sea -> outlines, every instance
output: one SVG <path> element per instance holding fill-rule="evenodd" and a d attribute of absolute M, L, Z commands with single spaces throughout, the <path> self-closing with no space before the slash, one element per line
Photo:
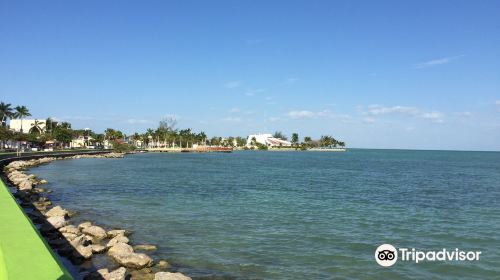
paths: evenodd
<path fill-rule="evenodd" d="M 128 155 L 122 159 L 74 159 L 57 161 L 31 169 L 32 173 L 49 181 L 50 197 L 53 203 L 76 212 L 75 221 L 90 220 L 109 229 L 120 228 L 132 231 L 131 240 L 132 244 L 155 244 L 159 249 L 149 254 L 157 260 L 166 259 L 172 266 L 171 270 L 184 273 L 195 279 L 500 279 L 500 152 L 432 151 L 400 150 L 350 149 L 346 152 L 268 151 L 237 151 L 230 153 L 149 153 Z M 391 244 L 398 250 L 402 248 L 423 252 L 449 250 L 481 252 L 479 260 L 404 260 L 400 250 L 398 260 L 390 267 L 379 266 L 375 255 L 378 245 Z"/>

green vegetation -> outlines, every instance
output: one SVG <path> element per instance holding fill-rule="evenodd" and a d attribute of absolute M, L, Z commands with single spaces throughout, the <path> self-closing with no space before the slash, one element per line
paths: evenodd
<path fill-rule="evenodd" d="M 113 128 L 107 128 L 102 135 L 91 130 L 73 129 L 70 123 L 57 121 L 51 118 L 44 120 L 36 120 L 29 123 L 29 127 L 22 127 L 21 131 L 12 131 L 7 125 L 7 119 L 23 119 L 32 115 L 26 106 L 17 106 L 13 109 L 11 104 L 0 102 L 0 139 L 1 143 L 0 150 L 5 150 L 5 147 L 20 147 L 29 148 L 33 147 L 41 149 L 63 149 L 71 147 L 85 148 L 90 147 L 94 148 L 99 147 L 112 148 L 116 151 L 128 152 L 136 148 L 191 148 L 197 145 L 202 146 L 207 145 L 236 148 L 265 150 L 269 148 L 265 145 L 257 143 L 256 139 L 251 139 L 250 147 L 246 147 L 247 137 L 231 136 L 226 138 L 215 136 L 208 138 L 204 131 L 195 132 L 190 129 L 176 129 L 177 121 L 173 116 L 160 120 L 158 127 L 146 129 L 144 133 L 134 133 L 128 136 L 121 131 Z M 303 142 L 300 142 L 299 134 L 295 131 L 291 136 L 292 149 L 300 150 L 321 147 L 345 147 L 345 143 L 327 135 L 323 135 L 319 140 L 314 140 L 308 136 L 304 137 Z M 284 140 L 288 139 L 286 135 L 280 131 L 276 131 L 272 137 Z M 290 149 L 289 145 L 274 148 Z"/>
<path fill-rule="evenodd" d="M 287 136 L 285 135 L 280 131 L 276 131 L 273 135 L 274 138 L 276 138 L 284 140 L 288 140 Z"/>
<path fill-rule="evenodd" d="M 113 151 L 115 152 L 124 153 L 133 151 L 137 148 L 136 147 L 130 144 L 122 142 L 123 141 L 117 140 L 113 140 L 112 143 Z"/>
<path fill-rule="evenodd" d="M 291 140 L 292 146 L 292 147 L 296 147 L 297 149 L 299 142 L 299 137 L 298 133 L 293 133 L 292 136 Z"/>
<path fill-rule="evenodd" d="M 3 102 L 0 102 L 0 115 L 1 125 L 2 127 L 6 127 L 7 125 L 7 120 L 14 117 L 14 112 L 12 108 L 11 109 L 11 104 L 7 104 Z"/>
<path fill-rule="evenodd" d="M 16 106 L 15 108 L 15 112 L 13 116 L 15 118 L 21 119 L 21 134 L 23 131 L 23 125 L 22 120 L 26 117 L 31 116 L 27 107 L 23 106 Z"/>
<path fill-rule="evenodd" d="M 20 131 L 13 131 L 7 125 L 8 119 L 21 119 L 21 120 L 32 115 L 26 106 L 17 106 L 13 109 L 11 104 L 0 102 L 0 118 L 1 122 L 0 131 L 0 139 L 1 143 L 0 150 L 5 150 L 9 142 L 11 147 L 17 147 L 22 146 L 27 148 L 32 147 L 40 149 L 45 148 L 57 148 L 59 149 L 68 148 L 71 141 L 78 137 L 84 137 L 86 146 L 103 146 L 104 135 L 97 134 L 89 130 L 75 130 L 71 128 L 71 124 L 67 122 L 58 122 L 50 118 L 46 120 L 36 120 L 29 125 L 25 124 L 21 121 L 21 126 Z"/>

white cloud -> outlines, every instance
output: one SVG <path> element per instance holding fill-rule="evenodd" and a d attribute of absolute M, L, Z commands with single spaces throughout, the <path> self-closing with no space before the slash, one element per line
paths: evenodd
<path fill-rule="evenodd" d="M 300 110 L 296 111 L 290 111 L 286 114 L 289 118 L 294 119 L 308 119 L 315 118 L 328 117 L 332 115 L 332 114 L 329 110 L 325 110 L 316 112 L 305 110 Z"/>
<path fill-rule="evenodd" d="M 284 82 L 284 84 L 292 84 L 298 81 L 298 80 L 297 78 L 289 77 L 291 78 L 287 78 Z"/>
<path fill-rule="evenodd" d="M 278 117 L 271 117 L 267 119 L 269 120 L 267 121 L 274 122 L 278 121 L 281 119 Z"/>
<path fill-rule="evenodd" d="M 365 117 L 364 119 L 363 117 L 363 122 L 366 123 L 373 123 L 375 122 L 375 118 L 371 117 Z"/>
<path fill-rule="evenodd" d="M 460 112 L 456 113 L 457 116 L 462 117 L 471 117 L 474 115 L 470 112 L 466 111 L 464 112 Z"/>
<path fill-rule="evenodd" d="M 499 111 L 500 111 L 500 100 L 496 100 L 495 104 L 496 104 Z"/>
<path fill-rule="evenodd" d="M 395 106 L 391 106 L 371 105 L 365 110 L 361 113 L 368 118 L 369 118 L 369 122 L 374 122 L 376 116 L 395 114 L 404 115 L 417 118 L 421 118 L 430 120 L 434 122 L 442 123 L 444 120 L 445 114 L 441 112 L 437 111 L 425 111 L 416 107 L 408 106 L 401 106 L 399 105 Z"/>
<path fill-rule="evenodd" d="M 264 89 L 250 89 L 246 91 L 245 94 L 247 96 L 255 96 L 257 93 L 261 93 L 265 91 Z"/>
<path fill-rule="evenodd" d="M 237 107 L 234 107 L 232 108 L 227 112 L 232 113 L 237 113 L 241 111 L 241 109 Z"/>
<path fill-rule="evenodd" d="M 370 105 L 365 113 L 367 115 L 375 116 L 380 115 L 386 114 L 397 113 L 413 115 L 417 115 L 420 111 L 418 108 L 405 106 L 398 106 L 386 107 L 378 105 Z"/>
<path fill-rule="evenodd" d="M 98 119 L 93 117 L 83 116 L 65 116 L 60 119 L 69 120 L 81 121 L 96 120 L 104 120 L 104 119 Z M 109 120 L 110 119 L 106 119 L 105 120 Z"/>
<path fill-rule="evenodd" d="M 425 112 L 421 114 L 421 117 L 425 119 L 429 119 L 435 122 L 437 122 L 442 123 L 443 121 L 444 114 L 440 112 L 434 111 L 432 112 Z"/>
<path fill-rule="evenodd" d="M 303 110 L 301 111 L 291 111 L 287 113 L 288 116 L 292 118 L 312 118 L 314 115 L 314 113 L 310 111 Z"/>
<path fill-rule="evenodd" d="M 447 64 L 459 58 L 463 57 L 463 55 L 458 55 L 460 56 L 448 57 L 440 58 L 427 61 L 416 64 L 415 67 L 419 69 L 424 68 L 426 68 L 440 65 Z"/>
<path fill-rule="evenodd" d="M 128 119 L 127 118 L 126 123 L 131 124 L 149 124 L 153 123 L 153 121 L 144 119 Z"/>
<path fill-rule="evenodd" d="M 229 81 L 224 84 L 224 87 L 227 88 L 231 89 L 239 87 L 241 83 L 240 81 Z"/>

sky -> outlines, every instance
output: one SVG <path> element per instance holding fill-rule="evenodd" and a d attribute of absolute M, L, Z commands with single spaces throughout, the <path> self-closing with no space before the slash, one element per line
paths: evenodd
<path fill-rule="evenodd" d="M 157 127 L 160 119 L 175 115 L 179 127 L 205 131 L 210 136 L 242 136 L 280 131 L 289 136 L 296 131 L 300 137 L 330 135 L 346 142 L 348 147 L 477 150 L 500 150 L 500 1 L 174 1 L 0 1 L 0 101 L 28 107 L 34 118 L 54 118 L 72 123 L 73 128 L 90 128 L 98 132 L 110 127 L 131 133 Z"/>

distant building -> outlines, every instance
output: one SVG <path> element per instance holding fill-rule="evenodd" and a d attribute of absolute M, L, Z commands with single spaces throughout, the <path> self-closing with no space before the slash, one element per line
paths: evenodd
<path fill-rule="evenodd" d="M 249 147 L 254 146 L 254 142 L 262 144 L 267 146 L 268 147 L 288 147 L 292 146 L 292 143 L 288 141 L 282 139 L 276 138 L 271 134 L 253 134 L 255 135 L 250 135 L 248 136 L 246 145 Z"/>
<path fill-rule="evenodd" d="M 11 119 L 10 122 L 10 129 L 15 132 L 31 133 L 38 134 L 42 134 L 46 132 L 46 124 L 45 120 L 31 119 Z"/>
<path fill-rule="evenodd" d="M 90 136 L 79 136 L 75 138 L 70 142 L 70 148 L 91 148 L 91 149 L 95 148 L 95 139 Z"/>

